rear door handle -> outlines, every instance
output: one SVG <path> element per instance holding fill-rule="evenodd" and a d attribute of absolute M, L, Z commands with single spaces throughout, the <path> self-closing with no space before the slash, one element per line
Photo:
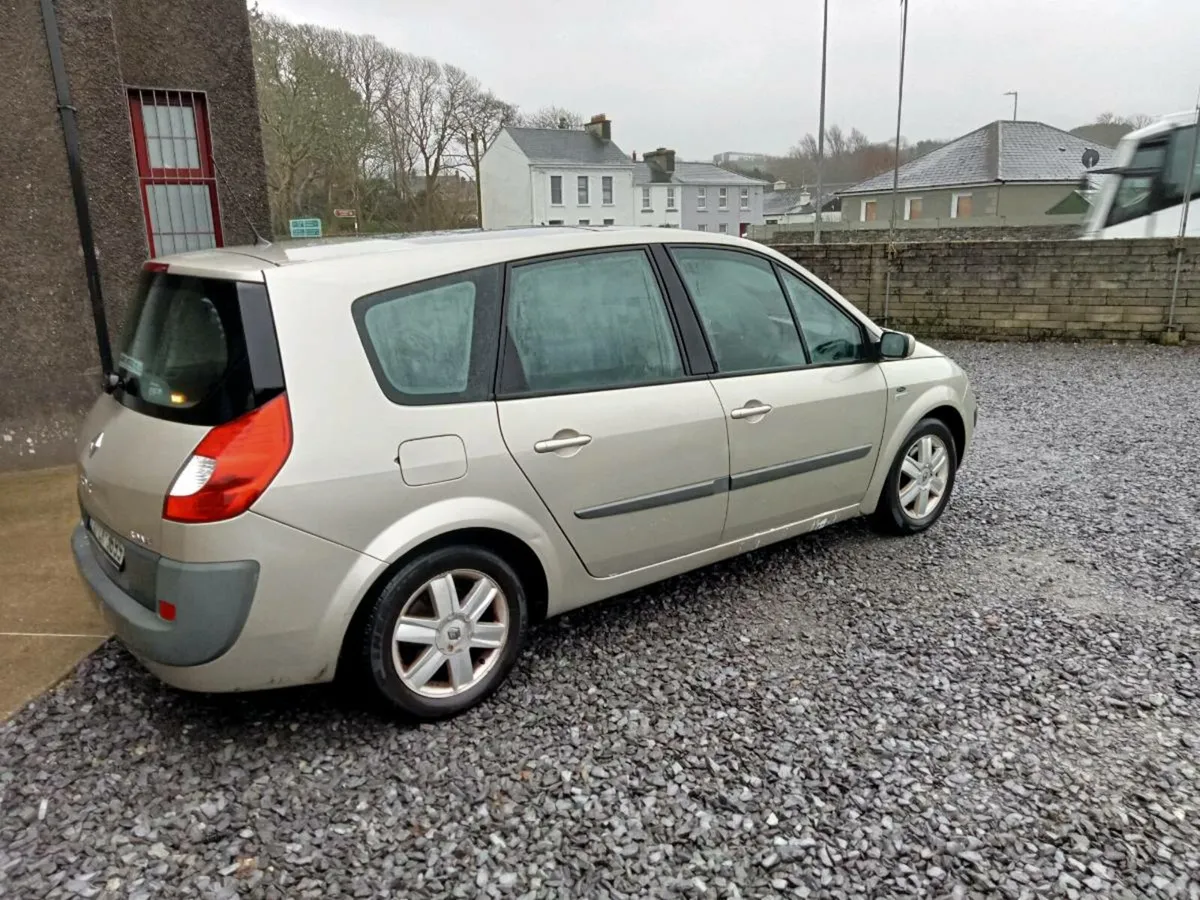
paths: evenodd
<path fill-rule="evenodd" d="M 732 410 L 730 414 L 732 418 L 739 419 L 750 418 L 760 416 L 764 416 L 772 410 L 772 406 L 762 403 L 753 401 L 745 406 Z"/>
<path fill-rule="evenodd" d="M 576 435 L 557 437 L 539 441 L 533 445 L 536 453 L 546 453 L 585 446 L 590 443 L 592 439 L 591 435 L 577 434 Z"/>

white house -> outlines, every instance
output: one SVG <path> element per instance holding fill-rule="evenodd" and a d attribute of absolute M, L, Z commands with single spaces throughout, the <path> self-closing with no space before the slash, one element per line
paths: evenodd
<path fill-rule="evenodd" d="M 634 163 L 611 139 L 611 120 L 598 114 L 582 130 L 574 129 L 504 127 L 481 159 L 482 226 L 487 229 L 535 225 L 603 225 L 626 226 L 634 225 Z"/>

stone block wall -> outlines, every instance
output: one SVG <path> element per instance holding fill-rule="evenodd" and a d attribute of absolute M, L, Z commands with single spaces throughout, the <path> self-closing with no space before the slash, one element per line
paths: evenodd
<path fill-rule="evenodd" d="M 885 244 L 777 244 L 773 246 L 834 287 L 876 321 L 927 338 L 1002 340 L 1157 340 L 1166 331 L 1177 257 L 1176 241 L 1169 239 L 1061 241 L 926 242 L 897 245 L 891 254 Z M 1200 340 L 1200 239 L 1185 240 L 1174 321 L 1183 339 Z M 891 300 L 886 300 L 889 269 L 891 273 Z"/>

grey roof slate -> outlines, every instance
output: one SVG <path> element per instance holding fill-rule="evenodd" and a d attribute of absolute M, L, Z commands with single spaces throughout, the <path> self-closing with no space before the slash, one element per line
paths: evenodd
<path fill-rule="evenodd" d="M 606 142 L 584 130 L 570 129 L 506 127 L 507 131 L 532 164 L 544 164 L 614 166 L 632 166 L 631 158 L 611 141 Z"/>
<path fill-rule="evenodd" d="M 637 163 L 634 172 L 635 184 L 641 185 L 660 183 L 667 183 L 704 186 L 708 185 L 727 186 L 735 186 L 768 185 L 766 181 L 752 178 L 722 168 L 711 163 L 699 162 L 676 161 L 674 176 L 668 179 L 645 163 Z"/>
<path fill-rule="evenodd" d="M 771 191 L 764 194 L 764 215 L 810 214 L 815 212 L 815 204 L 811 201 L 816 190 L 801 188 L 789 188 L 779 191 Z M 823 185 L 822 192 L 823 198 L 822 209 L 827 211 L 838 206 L 837 198 L 841 188 L 849 188 L 850 185 L 834 185 Z M 802 202 L 805 193 L 809 195 L 809 203 Z"/>
<path fill-rule="evenodd" d="M 1091 147 L 1100 155 L 1099 168 L 1111 164 L 1114 152 L 1109 148 L 1040 122 L 1002 120 L 990 123 L 900 167 L 899 172 L 899 189 L 904 190 L 950 187 L 997 182 L 1039 182 L 1064 183 L 1076 181 L 1087 171 L 1082 163 L 1083 152 Z M 892 189 L 893 172 L 889 170 L 845 190 L 843 194 L 870 193 Z"/>

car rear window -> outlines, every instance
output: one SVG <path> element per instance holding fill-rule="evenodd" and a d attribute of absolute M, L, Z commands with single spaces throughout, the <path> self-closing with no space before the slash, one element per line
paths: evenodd
<path fill-rule="evenodd" d="M 118 396 L 125 405 L 156 417 L 209 426 L 220 425 L 254 409 L 283 389 L 275 335 L 263 284 L 145 271 L 128 316 L 118 364 Z"/>

